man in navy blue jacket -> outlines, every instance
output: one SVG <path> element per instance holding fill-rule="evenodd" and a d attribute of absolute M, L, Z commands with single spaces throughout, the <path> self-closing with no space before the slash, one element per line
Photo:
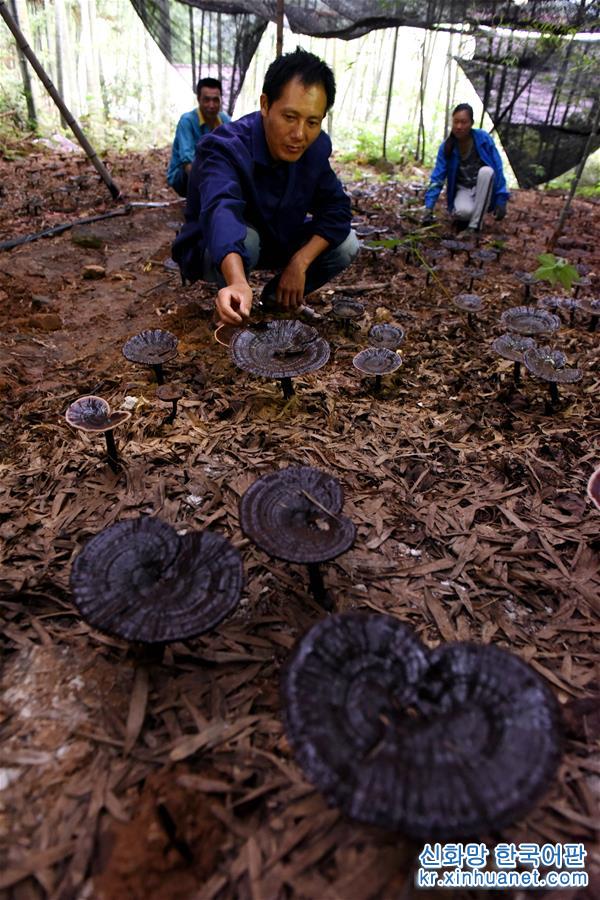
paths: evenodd
<path fill-rule="evenodd" d="M 216 305 L 222 321 L 237 325 L 250 315 L 252 293 L 247 276 L 254 267 L 281 270 L 263 289 L 264 300 L 292 310 L 302 305 L 304 297 L 347 267 L 358 251 L 358 242 L 351 228 L 350 201 L 330 166 L 331 140 L 321 129 L 322 120 L 335 100 L 334 74 L 320 58 L 299 49 L 274 61 L 266 73 L 259 111 L 218 129 L 199 143 L 190 176 L 185 223 L 173 245 L 173 255 L 186 279 L 215 281 L 219 286 Z"/>

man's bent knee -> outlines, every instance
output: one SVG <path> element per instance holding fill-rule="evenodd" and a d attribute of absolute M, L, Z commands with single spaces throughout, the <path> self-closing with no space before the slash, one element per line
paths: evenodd
<path fill-rule="evenodd" d="M 350 230 L 349 234 L 343 242 L 329 252 L 335 256 L 341 267 L 345 268 L 350 265 L 357 255 L 360 247 L 359 242 L 354 230 Z"/>

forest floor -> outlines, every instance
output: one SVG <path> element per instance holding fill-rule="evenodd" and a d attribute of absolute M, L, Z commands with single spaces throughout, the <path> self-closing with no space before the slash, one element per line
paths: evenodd
<path fill-rule="evenodd" d="M 533 893 L 554 898 L 600 897 L 597 842 L 600 779 L 598 649 L 600 514 L 586 497 L 586 481 L 600 461 L 600 345 L 585 313 L 567 314 L 551 343 L 584 371 L 581 382 L 564 386 L 555 412 L 546 409 L 547 385 L 528 377 L 514 390 L 511 364 L 491 349 L 501 311 L 523 303 L 524 289 L 512 273 L 536 268 L 565 197 L 516 190 L 503 223 L 487 222 L 480 246 L 503 242 L 504 251 L 474 287 L 486 301 L 472 328 L 450 299 L 467 288 L 464 253 L 440 257 L 434 279 L 402 249 L 362 250 L 351 269 L 312 299 L 333 354 L 325 369 L 296 379 L 296 399 L 285 402 L 277 385 L 238 371 L 214 337 L 212 285 L 181 286 L 178 275 L 163 268 L 183 206 L 143 208 L 0 253 L 0 649 L 0 897 L 174 900 L 389 900 L 413 895 L 417 844 L 381 830 L 354 823 L 326 804 L 295 763 L 281 723 L 280 670 L 300 636 L 324 614 L 311 597 L 303 569 L 268 559 L 239 530 L 238 499 L 257 477 L 288 464 L 316 465 L 341 479 L 346 513 L 358 527 L 355 547 L 323 569 L 336 609 L 388 613 L 409 624 L 428 647 L 455 640 L 497 644 L 527 661 L 551 686 L 565 714 L 565 747 L 559 771 L 535 810 L 488 842 L 585 842 L 590 889 Z M 244 555 L 245 587 L 238 611 L 207 636 L 168 646 L 162 664 L 143 664 L 126 643 L 85 625 L 69 600 L 70 563 L 87 540 L 106 526 L 140 514 L 157 516 L 181 529 L 210 527 L 228 536 Z M 0 160 L 2 240 L 116 208 L 96 175 L 79 156 L 37 151 L 13 161 Z M 366 168 L 360 182 L 349 183 L 357 222 L 390 229 L 383 238 L 416 230 L 418 194 L 407 184 Z M 151 373 L 123 359 L 124 340 L 149 327 L 168 329 L 179 338 L 178 355 L 166 372 L 185 391 L 175 421 L 167 425 Z M 127 396 L 136 398 L 133 417 L 116 432 L 123 467 L 116 475 L 105 463 L 102 436 L 83 437 L 64 422 L 66 406 L 86 393 L 101 395 L 117 410 Z M 406 330 L 401 367 L 374 397 L 372 383 L 351 365 L 375 321 L 395 321 Z M 164 181 L 166 151 L 108 161 L 129 201 L 173 201 Z M 569 259 L 589 266 L 591 284 L 580 293 L 598 297 L 600 282 L 600 206 L 577 200 L 568 223 Z M 330 315 L 332 296 L 349 290 L 367 306 L 364 318 L 346 336 Z M 172 827 L 191 852 L 190 861 L 178 850 Z M 437 230 L 419 247 L 438 248 Z M 96 280 L 86 277 L 89 264 L 100 268 Z M 537 285 L 535 298 L 557 292 Z"/>

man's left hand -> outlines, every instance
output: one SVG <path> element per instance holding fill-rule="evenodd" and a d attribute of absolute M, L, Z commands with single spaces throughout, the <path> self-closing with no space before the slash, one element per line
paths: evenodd
<path fill-rule="evenodd" d="M 276 290 L 276 298 L 279 305 L 286 309 L 295 309 L 300 306 L 303 302 L 306 277 L 306 266 L 295 257 L 292 258 L 282 272 Z"/>

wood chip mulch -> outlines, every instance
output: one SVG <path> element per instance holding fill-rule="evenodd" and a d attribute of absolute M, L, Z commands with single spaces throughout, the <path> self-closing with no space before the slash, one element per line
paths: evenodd
<path fill-rule="evenodd" d="M 180 286 L 177 274 L 163 268 L 182 205 L 135 212 L 0 254 L 0 654 L 0 897 L 235 900 L 384 900 L 412 896 L 418 846 L 396 835 L 354 824 L 324 802 L 295 763 L 281 726 L 279 673 L 298 637 L 324 614 L 309 595 L 306 570 L 269 559 L 242 536 L 238 518 L 239 497 L 257 477 L 288 464 L 312 465 L 333 473 L 345 487 L 344 513 L 358 526 L 355 547 L 323 569 L 336 609 L 386 612 L 410 624 L 427 646 L 460 639 L 495 644 L 518 654 L 549 682 L 562 705 L 566 731 L 565 756 L 556 780 L 530 816 L 487 841 L 586 842 L 588 892 L 546 891 L 547 897 L 598 897 L 600 686 L 598 676 L 600 514 L 586 497 L 586 481 L 599 463 L 600 346 L 582 311 L 570 325 L 568 311 L 551 343 L 584 371 L 581 383 L 561 386 L 560 406 L 550 415 L 546 407 L 547 386 L 525 375 L 520 389 L 512 388 L 512 365 L 491 351 L 501 311 L 523 303 L 523 287 L 511 273 L 533 270 L 557 219 L 563 197 L 515 191 L 506 222 L 486 226 L 480 246 L 504 241 L 504 252 L 475 286 L 486 302 L 471 328 L 451 298 L 464 290 L 464 254 L 446 255 L 428 286 L 425 271 L 402 247 L 362 251 L 353 268 L 313 298 L 320 332 L 333 346 L 327 367 L 295 380 L 296 397 L 286 403 L 278 386 L 238 371 L 213 336 L 211 285 Z M 87 628 L 71 605 L 68 582 L 71 561 L 87 539 L 106 526 L 137 514 L 158 516 L 180 529 L 212 528 L 228 536 L 243 553 L 246 585 L 238 611 L 211 634 L 167 648 L 162 665 L 148 663 L 130 646 Z M 4 198 L 3 239 L 40 230 L 66 214 L 50 210 L 52 202 L 74 205 L 71 196 L 51 193 L 82 172 L 74 159 L 39 153 L 15 164 L 0 160 L 0 178 L 12 177 L 11 195 Z M 179 336 L 179 356 L 166 366 L 167 378 L 184 389 L 174 424 L 164 424 L 167 408 L 156 399 L 152 373 L 125 361 L 120 350 L 127 337 L 157 326 Z M 63 420 L 67 405 L 83 394 L 100 394 L 117 410 L 127 396 L 135 398 L 132 418 L 116 434 L 124 467 L 115 475 L 105 463 L 102 438 L 73 432 Z M 352 187 L 357 221 L 380 225 L 396 236 L 415 229 L 415 194 L 370 172 Z M 402 368 L 384 380 L 379 396 L 351 363 L 376 321 L 393 321 L 406 329 Z M 599 207 L 577 200 L 567 228 L 575 247 L 564 254 L 589 266 L 592 286 L 582 293 L 599 296 Z M 133 199 L 173 200 L 163 181 L 166 152 L 112 162 L 114 173 Z M 366 315 L 347 336 L 327 313 L 345 286 L 366 305 Z M 67 218 L 111 208 L 93 174 Z M 89 281 L 82 273 L 89 264 L 104 268 L 104 277 Z M 26 210 L 34 189 L 42 208 Z M 536 285 L 535 297 L 557 291 Z"/>

